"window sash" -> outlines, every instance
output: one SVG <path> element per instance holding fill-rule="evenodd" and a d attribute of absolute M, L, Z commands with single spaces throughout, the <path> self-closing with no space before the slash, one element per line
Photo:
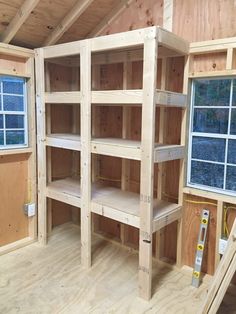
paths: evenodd
<path fill-rule="evenodd" d="M 3 92 L 3 82 L 7 82 L 5 81 L 12 82 L 19 81 L 19 78 L 12 77 L 0 76 L 0 95 L 1 101 L 0 114 L 3 115 L 3 128 L 0 129 L 3 133 L 4 144 L 0 146 L 0 150 L 23 148 L 28 147 L 28 118 L 27 97 L 27 84 L 26 79 L 22 78 L 23 86 L 23 94 L 21 94 L 7 93 Z M 5 96 L 10 96 L 23 97 L 23 110 L 17 111 L 4 110 L 3 101 L 3 97 Z M 24 118 L 24 128 L 6 128 L 5 114 L 6 115 L 22 115 Z M 24 131 L 24 143 L 22 144 L 7 144 L 6 141 L 6 132 L 9 131 Z"/>
<path fill-rule="evenodd" d="M 230 96 L 229 103 L 224 106 L 199 106 L 195 105 L 195 82 L 205 79 L 193 79 L 192 82 L 191 89 L 190 112 L 189 136 L 188 151 L 188 157 L 187 182 L 187 186 L 204 189 L 204 190 L 230 195 L 236 195 L 236 191 L 226 189 L 227 171 L 227 167 L 236 167 L 236 164 L 228 163 L 229 140 L 236 140 L 236 135 L 230 134 L 231 122 L 232 110 L 236 108 L 233 104 L 233 97 L 236 98 L 236 90 L 234 86 L 235 78 L 222 77 L 214 78 L 213 79 L 207 78 L 204 80 L 220 80 L 229 79 L 231 80 L 230 89 Z M 228 109 L 228 123 L 227 134 L 214 133 L 200 132 L 193 132 L 194 122 L 194 115 L 195 109 Z M 211 138 L 220 139 L 225 139 L 225 155 L 224 162 L 214 161 L 208 160 L 204 160 L 192 157 L 193 143 L 193 137 Z M 223 165 L 224 169 L 223 188 L 219 188 L 207 185 L 191 182 L 192 166 L 192 161 L 197 161 L 203 163 L 208 163 L 219 165 Z"/>

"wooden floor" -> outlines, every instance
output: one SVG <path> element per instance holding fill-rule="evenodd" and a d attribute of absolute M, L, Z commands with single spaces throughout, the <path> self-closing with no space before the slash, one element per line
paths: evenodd
<path fill-rule="evenodd" d="M 191 287 L 191 275 L 187 270 L 183 269 L 179 271 L 165 266 L 154 263 L 153 286 L 154 294 L 152 299 L 149 303 L 137 297 L 138 291 L 137 273 L 138 259 L 137 253 L 97 237 L 93 241 L 93 267 L 88 271 L 84 271 L 80 265 L 80 245 L 79 228 L 71 223 L 55 228 L 50 239 L 48 246 L 42 247 L 37 243 L 0 257 L 0 313 L 51 313 L 118 313 L 122 314 L 127 313 L 156 313 L 161 314 L 178 313 L 195 314 L 204 299 L 207 287 L 207 282 L 203 283 L 199 289 Z M 220 313 L 236 313 L 236 288 L 232 286 L 221 307 Z"/>

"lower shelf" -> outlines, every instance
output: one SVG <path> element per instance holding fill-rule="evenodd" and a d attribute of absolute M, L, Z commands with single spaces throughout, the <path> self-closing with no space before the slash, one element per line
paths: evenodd
<path fill-rule="evenodd" d="M 140 227 L 140 198 L 139 194 L 134 193 L 120 190 L 116 188 L 108 187 L 104 187 L 106 188 L 101 188 L 93 194 L 92 199 L 91 207 L 91 211 L 95 213 L 138 228 Z M 176 220 L 180 219 L 182 212 L 182 207 L 178 204 L 170 203 L 165 201 L 154 199 L 153 218 L 153 232 L 157 231 Z"/>
<path fill-rule="evenodd" d="M 92 188 L 92 193 L 91 210 L 92 212 L 135 227 L 140 228 L 140 198 L 139 194 L 105 186 L 101 184 L 94 184 Z M 71 178 L 65 178 L 67 179 L 58 180 L 50 183 L 47 188 L 46 192 L 46 196 L 53 199 L 78 207 L 81 207 L 81 194 L 80 183 L 78 180 Z M 165 226 L 177 220 L 181 217 L 181 206 L 177 204 L 155 199 L 154 201 L 153 218 L 153 232 L 159 230 Z"/>
<path fill-rule="evenodd" d="M 80 184 L 79 180 L 78 180 L 71 178 L 65 178 L 67 179 L 63 179 L 51 182 L 47 187 L 46 192 L 46 196 L 49 198 L 77 207 L 81 207 L 81 193 Z"/>

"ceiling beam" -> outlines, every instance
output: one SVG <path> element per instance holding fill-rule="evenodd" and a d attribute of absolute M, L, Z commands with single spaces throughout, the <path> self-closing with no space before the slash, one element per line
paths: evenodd
<path fill-rule="evenodd" d="M 134 1 L 132 0 L 121 0 L 119 4 L 111 10 L 107 16 L 96 26 L 96 28 L 91 31 L 87 36 L 89 38 L 99 36 L 106 27 L 113 23 L 116 18 L 127 8 L 129 7 L 129 5 Z"/>
<path fill-rule="evenodd" d="M 25 0 L 24 2 L 17 12 L 15 16 L 7 27 L 5 31 L 1 34 L 0 39 L 3 43 L 9 43 L 18 31 L 22 25 L 26 20 L 37 5 L 39 1 L 40 0 Z"/>
<path fill-rule="evenodd" d="M 48 36 L 43 45 L 46 46 L 52 45 L 56 43 L 63 35 L 84 12 L 88 7 L 94 0 L 79 0 L 81 1 L 77 1 L 76 5 L 72 8 L 62 20 L 56 27 L 49 36 Z"/>

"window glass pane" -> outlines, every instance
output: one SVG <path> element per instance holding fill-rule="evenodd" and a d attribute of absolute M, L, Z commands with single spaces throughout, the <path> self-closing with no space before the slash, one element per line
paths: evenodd
<path fill-rule="evenodd" d="M 232 105 L 235 106 L 236 106 L 236 80 L 233 80 L 233 92 Z"/>
<path fill-rule="evenodd" d="M 24 131 L 6 131 L 6 143 L 7 145 L 20 144 L 24 144 Z"/>
<path fill-rule="evenodd" d="M 24 116 L 22 115 L 7 115 L 5 116 L 6 122 L 5 120 L 6 126 L 7 129 L 12 128 L 24 128 Z"/>
<path fill-rule="evenodd" d="M 230 88 L 231 82 L 230 78 L 225 80 L 221 79 L 219 80 L 199 80 L 195 81 L 195 98 L 194 105 L 197 106 L 229 106 L 230 96 Z"/>
<path fill-rule="evenodd" d="M 236 135 L 236 109 L 232 109 L 231 116 L 231 121 L 230 132 L 232 135 Z"/>
<path fill-rule="evenodd" d="M 229 140 L 228 145 L 228 163 L 235 164 L 236 164 L 236 140 Z"/>
<path fill-rule="evenodd" d="M 24 111 L 24 100 L 22 96 L 10 96 L 7 95 L 3 96 L 3 109 L 7 111 Z"/>
<path fill-rule="evenodd" d="M 192 158 L 196 159 L 207 160 L 211 161 L 224 162 L 225 160 L 225 148 L 226 140 L 224 139 L 220 139 L 205 137 L 193 137 L 192 146 Z"/>
<path fill-rule="evenodd" d="M 19 79 L 10 79 L 12 80 L 8 80 L 4 81 L 3 79 L 3 93 L 14 94 L 18 94 L 23 95 L 24 87 L 24 81 Z"/>
<path fill-rule="evenodd" d="M 4 128 L 3 127 L 3 115 L 1 113 L 0 118 L 0 129 Z"/>
<path fill-rule="evenodd" d="M 226 189 L 229 190 L 236 191 L 236 167 L 232 166 L 227 166 L 226 183 Z"/>
<path fill-rule="evenodd" d="M 0 145 L 4 145 L 4 136 L 3 131 L 0 131 Z"/>
<path fill-rule="evenodd" d="M 227 109 L 214 109 L 208 108 L 210 109 L 194 109 L 193 130 L 194 132 L 213 133 L 227 134 L 228 126 L 228 116 L 229 110 Z"/>
<path fill-rule="evenodd" d="M 194 183 L 208 186 L 212 187 L 223 188 L 224 172 L 224 165 L 215 164 L 211 163 L 195 161 L 192 161 L 191 166 L 191 183 Z"/>

